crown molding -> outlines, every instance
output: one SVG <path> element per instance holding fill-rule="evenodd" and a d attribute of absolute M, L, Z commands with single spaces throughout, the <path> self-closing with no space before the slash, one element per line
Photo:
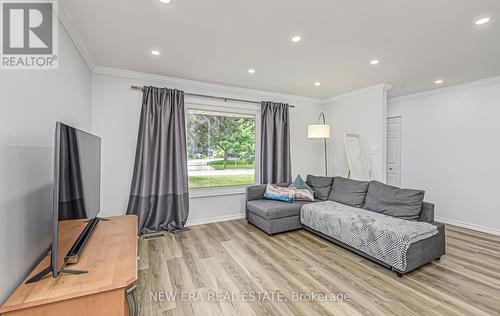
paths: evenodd
<path fill-rule="evenodd" d="M 491 85 L 500 83 L 500 76 L 495 76 L 487 78 L 468 82 L 441 88 L 429 90 L 412 94 L 390 98 L 388 101 L 389 104 L 428 97 L 437 95 L 459 91 L 478 87 Z"/>
<path fill-rule="evenodd" d="M 315 104 L 321 104 L 322 100 L 320 99 L 300 96 L 273 92 L 269 91 L 252 89 L 240 87 L 206 82 L 179 78 L 173 77 L 126 70 L 99 66 L 96 66 L 93 71 L 96 74 L 100 74 L 120 77 L 160 83 L 166 85 L 182 89 L 191 92 L 195 92 L 199 90 L 209 90 L 215 93 L 219 93 L 229 98 L 232 97 L 238 98 L 245 97 L 256 101 L 260 101 L 271 98 L 276 101 L 289 102 L 305 102 Z"/>
<path fill-rule="evenodd" d="M 94 71 L 96 67 L 93 59 L 74 23 L 72 18 L 67 8 L 66 9 L 65 1 L 60 0 L 58 6 L 58 11 L 59 19 L 66 31 L 80 53 L 82 57 L 91 71 Z"/>
<path fill-rule="evenodd" d="M 327 105 L 338 101 L 346 98 L 355 96 L 373 90 L 380 90 L 387 91 L 393 87 L 392 85 L 385 83 L 380 83 L 374 85 L 363 88 L 342 94 L 328 98 L 320 100 L 320 104 L 325 105 Z"/>
<path fill-rule="evenodd" d="M 100 74 L 121 77 L 159 83 L 192 92 L 199 90 L 209 90 L 215 93 L 219 93 L 225 96 L 238 98 L 245 97 L 257 101 L 261 101 L 267 98 L 271 98 L 277 101 L 281 101 L 286 103 L 294 101 L 299 102 L 305 102 L 317 105 L 326 105 L 346 98 L 355 96 L 373 90 L 380 90 L 387 91 L 394 86 L 386 83 L 381 83 L 332 97 L 324 99 L 300 96 L 280 93 L 263 90 L 259 90 L 235 86 L 205 82 L 161 75 L 133 71 L 108 67 L 98 66 L 93 69 L 94 74 Z"/>

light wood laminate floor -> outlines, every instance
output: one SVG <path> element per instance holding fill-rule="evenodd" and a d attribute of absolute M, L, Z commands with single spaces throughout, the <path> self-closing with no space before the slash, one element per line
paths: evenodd
<path fill-rule="evenodd" d="M 225 222 L 195 226 L 188 231 L 176 235 L 170 234 L 151 240 L 139 239 L 139 304 L 141 316 L 158 315 L 389 315 L 500 315 L 500 237 L 447 225 L 447 254 L 440 259 L 400 278 L 387 269 L 303 230 L 269 236 L 243 220 Z M 321 297 L 311 297 L 310 293 L 330 295 Z"/>

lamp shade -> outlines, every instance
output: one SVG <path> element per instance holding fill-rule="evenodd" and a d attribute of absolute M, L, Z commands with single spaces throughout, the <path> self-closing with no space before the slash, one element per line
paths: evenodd
<path fill-rule="evenodd" d="M 331 137 L 331 128 L 329 124 L 313 124 L 307 126 L 307 137 L 310 138 L 326 139 Z"/>

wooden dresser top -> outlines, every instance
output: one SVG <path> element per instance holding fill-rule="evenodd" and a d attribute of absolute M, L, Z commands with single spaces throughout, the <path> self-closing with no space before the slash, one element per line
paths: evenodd
<path fill-rule="evenodd" d="M 133 215 L 110 217 L 110 221 L 100 221 L 96 227 L 82 253 L 77 264 L 66 265 L 68 269 L 77 269 L 88 270 L 88 273 L 78 275 L 62 273 L 55 280 L 51 274 L 38 282 L 25 285 L 25 281 L 48 266 L 50 261 L 50 255 L 46 256 L 27 278 L 0 308 L 1 313 L 47 304 L 110 290 L 130 287 L 137 279 L 137 216 Z"/>

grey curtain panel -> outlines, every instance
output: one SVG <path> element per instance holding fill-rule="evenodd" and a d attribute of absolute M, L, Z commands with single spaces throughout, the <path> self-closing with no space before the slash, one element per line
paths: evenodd
<path fill-rule="evenodd" d="M 135 214 L 139 216 L 139 230 L 141 234 L 164 230 L 175 233 L 186 229 L 184 226 L 188 216 L 189 202 L 188 191 L 187 158 L 184 101 L 184 92 L 165 88 L 145 87 L 143 93 L 141 116 L 133 176 L 127 214 Z"/>
<path fill-rule="evenodd" d="M 282 183 L 291 181 L 290 135 L 289 105 L 287 104 L 268 102 L 262 102 L 261 105 L 261 159 L 260 182 L 264 184 L 269 183 Z"/>

